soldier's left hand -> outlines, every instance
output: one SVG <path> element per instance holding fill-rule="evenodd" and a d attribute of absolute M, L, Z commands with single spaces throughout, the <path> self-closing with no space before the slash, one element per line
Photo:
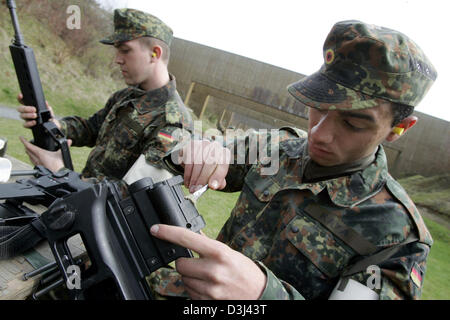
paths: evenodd
<path fill-rule="evenodd" d="M 18 137 L 25 146 L 25 150 L 31 162 L 35 165 L 41 165 L 45 167 L 53 172 L 55 172 L 64 167 L 63 157 L 60 149 L 56 151 L 49 151 L 41 148 L 31 143 L 22 137 Z M 72 139 L 68 139 L 67 141 L 69 148 L 72 143 Z"/>
<path fill-rule="evenodd" d="M 199 254 L 199 258 L 180 258 L 176 260 L 176 269 L 181 274 L 183 282 L 187 291 L 192 299 L 216 299 L 220 300 L 235 299 L 239 300 L 246 299 L 251 300 L 258 299 L 261 295 L 265 287 L 266 281 L 266 276 L 262 270 L 250 259 L 242 254 L 232 249 L 223 243 L 193 232 L 187 229 L 179 227 L 160 224 L 152 226 L 151 231 L 152 235 L 159 238 L 179 245 L 192 250 Z"/>

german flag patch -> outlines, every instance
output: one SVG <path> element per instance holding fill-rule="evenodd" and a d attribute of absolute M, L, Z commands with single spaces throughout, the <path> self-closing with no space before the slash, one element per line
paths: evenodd
<path fill-rule="evenodd" d="M 161 131 L 158 134 L 158 138 L 163 141 L 170 143 L 172 143 L 174 140 L 173 136 L 169 133 Z"/>
<path fill-rule="evenodd" d="M 422 270 L 418 265 L 416 262 L 411 269 L 410 277 L 414 284 L 419 288 L 421 288 L 422 283 L 423 279 L 423 274 Z"/>

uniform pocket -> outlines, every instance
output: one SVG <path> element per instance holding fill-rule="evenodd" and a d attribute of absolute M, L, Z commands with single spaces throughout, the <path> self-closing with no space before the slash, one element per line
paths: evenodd
<path fill-rule="evenodd" d="M 117 126 L 114 131 L 114 136 L 113 138 L 117 146 L 122 149 L 129 150 L 133 148 L 137 143 L 139 140 L 138 133 L 129 126 L 124 123 L 121 123 L 123 124 Z"/>
<path fill-rule="evenodd" d="M 280 191 L 280 186 L 277 181 L 276 176 L 261 175 L 260 168 L 262 167 L 258 164 L 251 167 L 244 179 L 245 183 L 252 192 L 256 198 L 260 201 L 265 203 L 270 201 L 276 193 Z"/>
<path fill-rule="evenodd" d="M 323 273 L 330 278 L 337 277 L 353 255 L 351 249 L 347 248 L 326 229 L 321 224 L 307 216 L 300 213 L 290 221 L 284 231 L 284 235 L 294 247 L 298 249 L 309 261 Z"/>

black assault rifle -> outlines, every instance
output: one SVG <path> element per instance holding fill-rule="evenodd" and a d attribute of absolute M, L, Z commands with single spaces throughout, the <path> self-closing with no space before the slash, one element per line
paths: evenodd
<path fill-rule="evenodd" d="M 57 267 L 63 278 L 58 283 L 71 283 L 74 279 L 73 266 L 78 265 L 77 257 L 73 257 L 67 242 L 73 236 L 80 235 L 90 262 L 88 267 L 80 268 L 80 274 L 75 275 L 79 281 L 79 287 L 66 288 L 71 299 L 152 299 L 152 293 L 145 279 L 151 273 L 180 257 L 192 257 L 190 250 L 153 237 L 149 230 L 153 224 L 161 223 L 180 226 L 198 233 L 206 224 L 190 200 L 185 199 L 181 186 L 183 179 L 180 175 L 154 184 L 151 178 L 142 178 L 128 187 L 129 197 L 123 197 L 116 184 L 106 181 L 95 185 L 86 183 L 80 179 L 78 174 L 72 171 L 53 173 L 42 167 L 37 166 L 33 178 L 19 180 L 14 183 L 0 185 L 0 199 L 6 199 L 5 203 L 0 203 L 0 226 L 16 225 L 20 222 L 24 228 L 32 229 L 25 238 L 29 246 L 32 237 L 48 240 L 56 262 L 53 266 L 46 266 L 45 270 Z M 48 208 L 39 216 L 33 213 L 26 203 L 41 204 Z M 1 252 L 7 252 L 10 246 L 19 248 L 9 241 L 5 243 L 0 243 Z M 13 235 L 26 233 L 16 230 Z"/>
<path fill-rule="evenodd" d="M 21 34 L 15 9 L 16 7 L 14 0 L 5 0 L 10 11 L 12 21 L 15 32 L 15 36 L 12 43 L 9 47 L 15 68 L 20 88 L 23 95 L 23 103 L 28 106 L 35 106 L 37 112 L 36 125 L 32 127 L 32 131 L 34 140 L 34 144 L 46 150 L 55 151 L 61 148 L 64 164 L 66 168 L 73 170 L 72 162 L 66 138 L 55 124 L 51 120 L 51 115 L 50 111 L 47 107 L 38 71 L 33 49 L 25 45 Z"/>

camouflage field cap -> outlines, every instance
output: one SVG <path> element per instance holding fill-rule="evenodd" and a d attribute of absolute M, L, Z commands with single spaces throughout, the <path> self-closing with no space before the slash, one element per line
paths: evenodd
<path fill-rule="evenodd" d="M 112 45 L 119 42 L 127 41 L 145 36 L 156 38 L 161 40 L 170 46 L 173 36 L 173 30 L 158 18 L 150 14 L 138 10 L 125 8 L 126 9 L 118 9 L 114 10 L 114 34 L 105 39 L 99 41 L 102 43 Z"/>
<path fill-rule="evenodd" d="M 437 76 L 436 70 L 420 48 L 404 34 L 387 28 L 366 24 L 360 21 L 351 20 L 336 23 L 328 35 L 323 46 L 324 63 L 319 71 L 288 86 L 288 91 L 299 101 L 311 107 L 328 110 L 339 109 L 363 109 L 377 106 L 382 100 L 386 100 L 415 107 L 427 93 Z"/>

